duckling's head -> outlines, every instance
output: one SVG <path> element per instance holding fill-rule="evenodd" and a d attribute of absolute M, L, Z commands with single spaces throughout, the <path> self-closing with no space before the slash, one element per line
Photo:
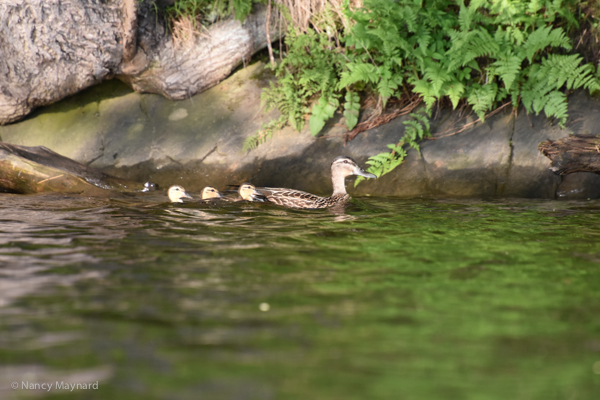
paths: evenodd
<path fill-rule="evenodd" d="M 265 197 L 261 193 L 256 190 L 255 186 L 249 183 L 244 183 L 239 187 L 238 192 L 242 199 L 248 201 L 264 201 Z"/>
<path fill-rule="evenodd" d="M 331 169 L 332 177 L 337 176 L 343 176 L 344 178 L 351 175 L 357 175 L 362 176 L 368 178 L 377 178 L 374 174 L 369 173 L 360 168 L 354 160 L 348 157 L 340 156 L 335 159 L 331 165 Z"/>
<path fill-rule="evenodd" d="M 171 202 L 176 203 L 183 203 L 182 197 L 183 198 L 193 198 L 188 194 L 187 194 L 185 190 L 182 186 L 176 185 L 172 185 L 168 190 L 168 196 L 171 201 Z"/>
<path fill-rule="evenodd" d="M 216 198 L 221 198 L 222 196 L 218 190 L 213 187 L 209 186 L 208 186 L 203 189 L 202 194 L 202 198 L 203 200 L 207 199 Z"/>

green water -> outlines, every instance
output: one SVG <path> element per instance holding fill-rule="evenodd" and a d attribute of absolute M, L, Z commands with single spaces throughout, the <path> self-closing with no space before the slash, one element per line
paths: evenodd
<path fill-rule="evenodd" d="M 113 399 L 474 399 L 600 399 L 600 202 L 510 201 L 455 201 L 360 198 L 341 215 L 325 211 L 297 211 L 251 204 L 177 206 L 161 203 L 163 196 L 113 200 L 70 197 L 0 195 L 0 398 Z M 98 389 L 31 391 L 21 385 L 55 381 L 75 383 L 98 382 Z"/>

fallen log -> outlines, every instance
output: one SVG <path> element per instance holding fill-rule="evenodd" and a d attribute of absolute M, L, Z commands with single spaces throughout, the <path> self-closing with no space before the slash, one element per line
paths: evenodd
<path fill-rule="evenodd" d="M 83 193 L 90 195 L 98 195 L 109 190 L 117 190 L 121 192 L 144 191 L 144 185 L 112 176 L 99 171 L 60 155 L 42 146 L 31 147 L 15 145 L 0 142 L 0 192 L 27 194 L 50 192 Z"/>
<path fill-rule="evenodd" d="M 592 172 L 600 174 L 600 136 L 592 135 L 573 135 L 554 141 L 550 140 L 540 143 L 538 147 L 539 151 L 551 160 L 551 170 L 558 175 L 565 175 L 577 172 Z"/>

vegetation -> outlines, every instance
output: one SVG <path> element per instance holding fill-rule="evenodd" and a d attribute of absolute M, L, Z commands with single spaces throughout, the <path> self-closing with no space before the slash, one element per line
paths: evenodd
<path fill-rule="evenodd" d="M 208 24 L 213 23 L 217 20 L 229 15 L 234 14 L 236 19 L 243 20 L 250 12 L 254 3 L 262 2 L 259 0 L 176 0 L 173 5 L 166 9 L 167 15 L 171 21 L 181 19 L 191 19 L 195 25 L 198 22 Z"/>
<path fill-rule="evenodd" d="M 277 108 L 283 115 L 245 143 L 245 149 L 252 149 L 269 138 L 275 130 L 287 123 L 299 130 L 303 128 L 307 114 L 311 133 L 316 136 L 337 111 L 343 112 L 348 130 L 354 129 L 359 122 L 360 104 L 368 98 L 376 98 L 378 114 L 384 113 L 391 101 L 416 94 L 422 98 L 428 112 L 436 105 L 447 105 L 455 108 L 469 105 L 481 120 L 502 102 L 511 102 L 514 108 L 523 105 L 527 112 L 544 113 L 563 127 L 568 119 L 566 91 L 583 88 L 591 92 L 600 90 L 600 77 L 597 67 L 597 56 L 590 57 L 573 46 L 573 37 L 591 42 L 590 37 L 598 39 L 598 1 L 544 0 L 364 0 L 362 6 L 354 6 L 348 1 L 319 1 L 318 13 L 301 23 L 293 21 L 292 1 L 274 0 L 287 16 L 288 29 L 285 41 L 285 56 L 274 68 L 277 79 L 263 94 L 263 103 L 267 110 Z M 404 135 L 397 144 L 389 144 L 390 152 L 371 157 L 369 171 L 381 176 L 401 163 L 406 153 L 404 147 L 409 146 L 418 149 L 418 141 L 429 133 L 429 124 L 423 113 L 414 113 Z M 238 0 L 229 2 L 251 4 L 252 0 Z"/>
<path fill-rule="evenodd" d="M 568 34 L 579 27 L 575 14 L 581 11 L 582 2 L 498 1 L 481 0 L 468 2 L 444 0 L 407 1 L 365 0 L 363 7 L 354 9 L 346 8 L 346 17 L 352 24 L 336 35 L 323 28 L 300 32 L 291 27 L 286 40 L 288 55 L 274 70 L 279 80 L 263 95 L 266 108 L 277 107 L 293 127 L 300 129 L 311 104 L 310 131 L 315 136 L 339 108 L 343 110 L 348 128 L 353 129 L 358 122 L 359 96 L 376 96 L 379 110 L 383 111 L 390 100 L 412 92 L 421 95 L 429 111 L 436 103 L 447 101 L 454 109 L 463 104 L 470 105 L 481 120 L 502 101 L 510 101 L 515 108 L 521 103 L 528 112 L 544 112 L 564 127 L 567 117 L 567 102 L 564 90 L 583 88 L 593 91 L 600 89 L 600 81 L 593 63 L 583 63 L 582 55 L 572 52 L 573 46 Z M 409 123 L 407 131 L 397 144 L 388 145 L 391 151 L 371 157 L 369 171 L 379 176 L 388 172 L 401 163 L 405 153 L 403 146 L 407 145 L 419 149 L 415 142 L 429 131 L 424 119 L 415 119 Z"/>
<path fill-rule="evenodd" d="M 202 33 L 202 28 L 232 14 L 239 20 L 244 20 L 250 12 L 254 3 L 264 2 L 261 0 L 176 0 L 172 6 L 166 8 L 165 12 L 176 44 L 180 45 L 185 43 Z"/>

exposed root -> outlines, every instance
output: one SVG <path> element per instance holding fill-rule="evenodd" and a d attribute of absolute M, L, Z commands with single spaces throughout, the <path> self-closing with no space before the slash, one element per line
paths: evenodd
<path fill-rule="evenodd" d="M 442 138 L 448 137 L 462 132 L 472 126 L 481 121 L 481 117 L 472 122 L 464 125 L 460 129 L 452 130 L 453 127 L 461 121 L 473 113 L 470 113 L 464 117 L 459 118 L 452 126 L 452 127 L 442 132 L 436 136 L 428 138 L 430 140 L 436 140 Z M 485 119 L 493 116 L 512 103 L 508 102 L 485 115 Z"/>
<path fill-rule="evenodd" d="M 376 127 L 387 123 L 400 116 L 410 114 L 422 101 L 422 97 L 416 94 L 415 94 L 410 97 L 402 97 L 402 99 L 394 105 L 394 109 L 386 113 L 381 114 L 375 113 L 375 116 L 364 121 L 356 125 L 356 127 L 345 135 L 345 140 L 344 144 L 354 139 L 361 132 L 372 129 Z"/>

